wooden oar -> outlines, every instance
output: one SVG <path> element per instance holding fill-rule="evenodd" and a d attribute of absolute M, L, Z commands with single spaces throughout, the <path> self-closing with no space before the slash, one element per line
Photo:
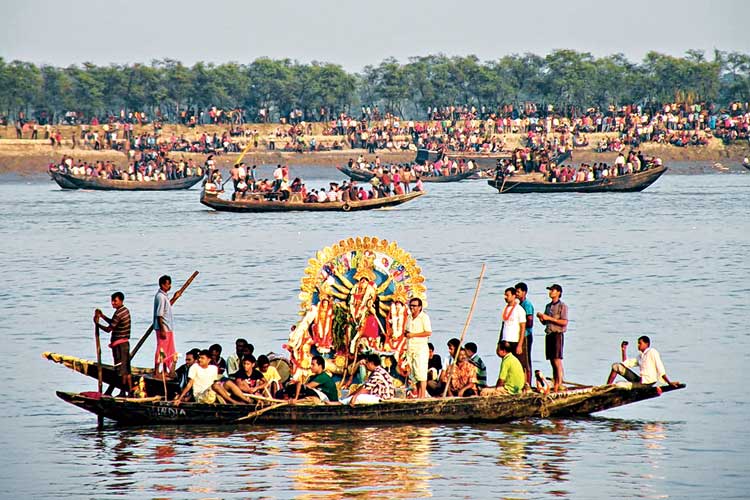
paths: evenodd
<path fill-rule="evenodd" d="M 199 271 L 194 271 L 187 281 L 183 285 L 172 297 L 170 300 L 170 304 L 172 305 L 180 298 L 183 293 L 192 282 L 199 273 Z M 130 360 L 134 357 L 153 330 L 153 323 L 152 323 L 137 344 L 133 350 L 130 354 Z"/>
<path fill-rule="evenodd" d="M 447 379 L 445 388 L 443 394 L 443 398 L 447 395 L 455 368 L 459 353 L 464 341 L 466 332 L 470 323 L 481 286 L 481 285 L 486 268 L 486 264 L 483 263 L 482 266 L 475 292 L 467 318 L 464 326 L 461 335 L 458 347 L 456 349 L 453 361 L 453 367 L 450 372 Z"/>
<path fill-rule="evenodd" d="M 95 339 L 97 360 L 98 378 L 98 392 L 100 396 L 102 395 L 103 383 L 103 373 L 101 357 L 100 329 L 98 323 L 95 326 Z M 97 417 L 97 425 L 100 429 L 103 425 L 103 416 L 99 415 Z"/>
<path fill-rule="evenodd" d="M 238 422 L 251 419 L 256 417 L 264 413 L 278 408 L 284 406 L 286 406 L 290 403 L 284 402 L 279 402 L 279 403 L 271 405 L 265 407 L 250 413 L 243 417 L 236 419 L 235 422 Z"/>

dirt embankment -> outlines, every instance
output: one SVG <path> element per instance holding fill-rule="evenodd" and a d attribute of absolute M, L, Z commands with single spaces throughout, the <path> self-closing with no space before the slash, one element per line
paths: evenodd
<path fill-rule="evenodd" d="M 58 127 L 63 137 L 63 146 L 52 147 L 48 140 L 15 139 L 15 130 L 11 127 L 0 127 L 0 173 L 13 173 L 23 175 L 33 175 L 45 172 L 49 164 L 57 161 L 64 155 L 70 155 L 77 159 L 92 161 L 109 160 L 121 165 L 126 163 L 125 153 L 109 150 L 97 151 L 89 149 L 73 148 L 72 135 L 80 135 L 80 128 L 73 126 Z M 335 151 L 295 153 L 268 150 L 266 139 L 279 125 L 275 124 L 244 125 L 251 130 L 257 127 L 261 140 L 258 148 L 249 150 L 244 159 L 245 163 L 260 165 L 277 164 L 334 166 L 342 164 L 361 154 L 370 159 L 376 155 L 368 155 L 364 149 L 350 149 Z M 660 157 L 664 162 L 677 161 L 697 161 L 724 162 L 741 161 L 743 157 L 750 156 L 750 148 L 747 144 L 727 146 L 717 139 L 711 139 L 708 145 L 700 146 L 679 147 L 649 143 L 642 144 L 640 150 L 645 154 Z M 617 134 L 588 134 L 589 146 L 574 151 L 572 163 L 603 161 L 612 162 L 616 153 L 597 153 L 593 149 L 602 138 L 610 138 Z M 227 130 L 227 126 L 209 126 L 193 128 L 166 124 L 162 130 L 162 136 L 183 136 L 190 140 L 204 133 L 219 134 Z M 416 154 L 412 151 L 393 151 L 379 150 L 375 153 L 386 163 L 411 162 Z M 313 124 L 313 132 L 317 141 L 328 144 L 343 137 L 322 135 L 322 124 Z M 509 149 L 519 146 L 525 138 L 520 134 L 506 134 L 504 138 Z M 218 165 L 228 168 L 236 159 L 238 154 L 215 155 Z M 174 152 L 171 156 L 191 158 L 201 162 L 207 157 L 203 154 Z M 153 131 L 153 127 L 136 128 L 136 133 Z M 277 147 L 283 147 L 285 139 L 277 141 Z M 38 137 L 43 137 L 44 131 L 40 129 Z M 238 138 L 239 142 L 244 143 L 246 139 Z"/>

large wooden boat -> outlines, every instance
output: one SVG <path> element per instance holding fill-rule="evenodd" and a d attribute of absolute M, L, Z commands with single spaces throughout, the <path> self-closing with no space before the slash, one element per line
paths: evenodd
<path fill-rule="evenodd" d="M 176 406 L 172 402 L 150 398 L 144 400 L 108 397 L 95 393 L 56 392 L 59 398 L 85 410 L 123 425 L 245 424 L 296 424 L 335 425 L 405 423 L 414 424 L 436 422 L 448 423 L 465 422 L 502 422 L 530 418 L 567 417 L 585 416 L 619 406 L 657 397 L 662 393 L 684 388 L 684 384 L 660 388 L 626 383 L 579 388 L 565 392 L 546 394 L 531 392 L 525 394 L 483 397 L 411 399 L 397 399 L 369 405 L 339 405 L 302 402 L 292 405 L 284 401 L 260 400 L 254 405 L 241 405 L 186 403 Z"/>
<path fill-rule="evenodd" d="M 534 180 L 530 181 L 524 180 L 524 176 L 508 176 L 501 178 L 489 180 L 488 184 L 496 189 L 501 193 L 547 193 L 570 192 L 596 193 L 603 192 L 636 192 L 644 190 L 653 183 L 669 169 L 665 166 L 651 167 L 645 171 L 614 177 L 610 177 L 592 181 L 560 183 Z"/>
<path fill-rule="evenodd" d="M 204 190 L 201 195 L 200 203 L 217 211 L 240 212 L 281 212 L 304 211 L 341 211 L 345 212 L 377 209 L 396 206 L 408 202 L 425 194 L 424 191 L 410 193 L 366 200 L 353 201 L 308 203 L 295 196 L 286 201 L 268 200 L 263 194 L 252 194 L 236 200 L 227 200 L 219 197 L 218 193 Z"/>
<path fill-rule="evenodd" d="M 466 162 L 470 160 L 474 162 L 475 168 L 483 170 L 491 169 L 495 169 L 497 162 L 512 158 L 511 152 L 491 153 L 465 152 L 458 152 L 448 151 L 446 152 L 423 149 L 419 149 L 415 158 L 415 163 L 422 165 L 428 162 L 433 163 L 445 156 L 458 161 L 462 159 Z M 554 162 L 558 165 L 568 160 L 571 156 L 570 150 L 559 154 L 554 158 Z"/>
<path fill-rule="evenodd" d="M 443 176 L 427 175 L 423 175 L 420 177 L 422 182 L 439 183 L 455 182 L 470 178 L 472 176 L 477 172 L 477 168 L 472 170 L 452 175 Z M 337 169 L 355 181 L 366 182 L 370 181 L 375 175 L 375 173 L 371 171 L 355 167 L 349 167 L 347 164 L 342 166 L 337 166 Z"/>
<path fill-rule="evenodd" d="M 133 181 L 127 180 L 105 179 L 89 176 L 83 177 L 58 172 L 53 178 L 59 185 L 65 189 L 82 189 L 116 191 L 153 191 L 176 190 L 185 190 L 190 188 L 201 181 L 204 177 L 194 176 L 174 180 L 152 181 Z M 62 184 L 64 183 L 68 186 L 75 186 L 73 187 L 67 187 Z"/>
<path fill-rule="evenodd" d="M 78 186 L 68 179 L 66 175 L 59 171 L 47 170 L 52 180 L 54 180 L 62 189 L 66 189 L 71 190 L 79 189 Z"/>

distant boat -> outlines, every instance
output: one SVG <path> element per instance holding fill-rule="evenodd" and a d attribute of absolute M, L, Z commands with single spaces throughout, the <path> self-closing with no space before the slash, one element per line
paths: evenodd
<path fill-rule="evenodd" d="M 300 401 L 293 405 L 285 401 L 259 398 L 254 405 L 210 404 L 186 402 L 177 406 L 158 397 L 138 399 L 118 398 L 92 393 L 57 392 L 57 396 L 65 401 L 97 415 L 124 425 L 249 424 L 274 425 L 278 424 L 347 425 L 371 425 L 397 423 L 415 424 L 473 422 L 503 422 L 531 418 L 568 417 L 585 416 L 608 409 L 656 397 L 672 391 L 685 388 L 684 384 L 660 387 L 627 383 L 613 385 L 580 386 L 565 392 L 542 394 L 535 392 L 514 395 L 412 399 L 394 399 L 374 404 L 352 405 L 334 405 Z"/>
<path fill-rule="evenodd" d="M 497 189 L 501 194 L 508 193 L 542 193 L 575 192 L 593 193 L 602 192 L 636 192 L 644 190 L 653 183 L 669 169 L 665 166 L 650 168 L 641 172 L 613 177 L 604 178 L 592 181 L 576 182 L 523 181 L 523 176 L 507 176 L 502 178 L 489 180 L 488 184 Z"/>
<path fill-rule="evenodd" d="M 431 175 L 421 175 L 420 178 L 423 182 L 440 183 L 455 182 L 470 178 L 479 171 L 476 169 L 471 170 L 452 175 L 441 176 Z M 363 182 L 367 182 L 372 179 L 376 174 L 372 171 L 355 167 L 349 167 L 347 164 L 342 166 L 336 166 L 337 169 L 355 181 Z"/>
<path fill-rule="evenodd" d="M 345 212 L 377 209 L 391 207 L 403 204 L 424 195 L 425 191 L 412 192 L 404 194 L 370 199 L 366 200 L 348 201 L 304 202 L 293 194 L 291 199 L 286 201 L 268 200 L 263 194 L 251 194 L 237 200 L 227 200 L 220 198 L 216 192 L 208 192 L 204 190 L 201 195 L 200 202 L 206 206 L 218 211 L 237 212 L 272 212 L 317 211 L 330 212 L 341 211 Z"/>
<path fill-rule="evenodd" d="M 458 161 L 462 159 L 466 162 L 470 160 L 475 164 L 475 168 L 483 170 L 491 169 L 495 169 L 497 162 L 513 158 L 510 152 L 495 153 L 463 152 L 456 152 L 450 151 L 442 152 L 424 149 L 419 149 L 415 158 L 415 163 L 422 165 L 428 162 L 433 163 L 446 156 L 451 159 Z M 571 156 L 571 151 L 566 151 L 558 154 L 554 159 L 554 163 L 558 165 L 568 160 Z"/>
<path fill-rule="evenodd" d="M 204 177 L 194 176 L 171 180 L 132 181 L 128 180 L 110 179 L 104 179 L 97 177 L 87 176 L 83 177 L 59 172 L 50 171 L 50 176 L 64 189 L 81 189 L 115 191 L 150 191 L 183 190 L 189 189 L 193 186 L 201 181 Z"/>

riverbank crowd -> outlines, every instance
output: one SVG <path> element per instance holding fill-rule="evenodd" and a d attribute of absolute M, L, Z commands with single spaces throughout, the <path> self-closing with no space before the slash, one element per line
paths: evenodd
<path fill-rule="evenodd" d="M 750 110 L 747 103 L 732 103 L 727 109 L 715 110 L 703 104 L 668 103 L 658 107 L 643 107 L 639 105 L 610 106 L 606 109 L 592 108 L 565 114 L 531 103 L 520 106 L 501 106 L 494 110 L 465 106 L 447 106 L 427 109 L 428 121 L 401 118 L 389 113 L 375 113 L 364 107 L 360 118 L 343 112 L 327 120 L 306 121 L 297 115 L 292 119 L 283 119 L 274 130 L 261 133 L 258 126 L 245 126 L 246 120 L 232 121 L 210 119 L 205 123 L 226 125 L 222 132 L 188 134 L 162 133 L 165 121 L 159 120 L 151 122 L 141 113 L 86 120 L 79 118 L 71 122 L 78 124 L 81 133 L 70 136 L 72 148 L 128 150 L 161 149 L 165 151 L 216 154 L 239 152 L 248 147 L 299 153 L 364 148 L 371 154 L 378 150 L 394 151 L 424 149 L 459 152 L 506 153 L 506 134 L 523 134 L 526 138 L 526 146 L 536 150 L 542 147 L 557 154 L 576 148 L 592 147 L 596 151 L 619 151 L 646 143 L 654 143 L 681 147 L 704 146 L 714 137 L 729 143 L 750 141 Z M 47 139 L 54 146 L 61 146 L 66 139 L 54 126 L 19 117 L 15 122 L 16 138 Z M 593 133 L 617 133 L 615 137 L 592 144 L 585 135 Z M 135 126 L 147 123 L 153 127 L 153 131 L 135 133 Z M 213 115 L 223 116 L 219 109 Z"/>

